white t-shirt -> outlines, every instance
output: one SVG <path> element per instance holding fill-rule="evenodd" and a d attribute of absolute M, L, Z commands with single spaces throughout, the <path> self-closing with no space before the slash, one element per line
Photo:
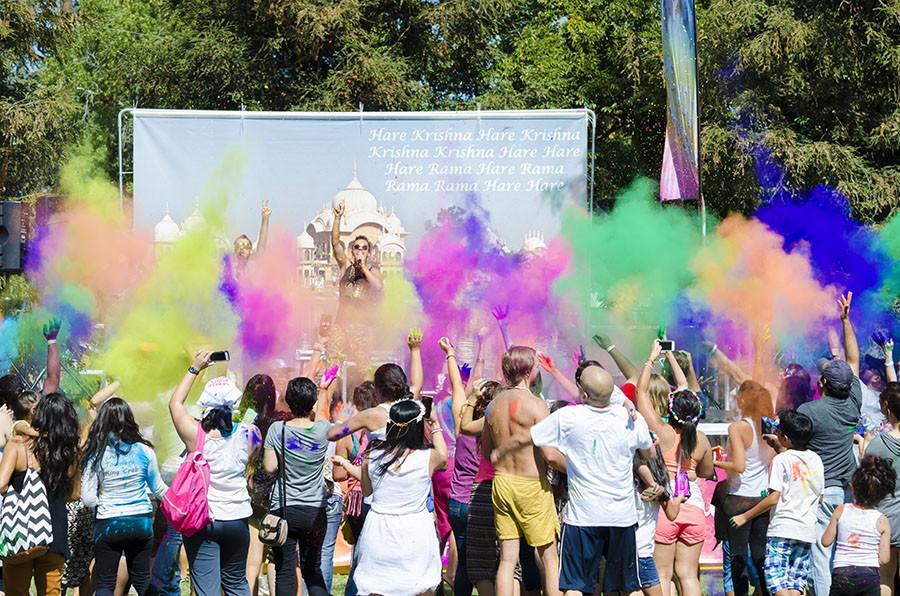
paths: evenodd
<path fill-rule="evenodd" d="M 235 426 L 234 431 L 227 437 L 211 437 L 207 435 L 205 439 L 204 455 L 209 463 L 210 471 L 210 483 L 207 498 L 212 519 L 222 521 L 235 520 L 250 517 L 252 510 L 245 473 L 252 444 L 258 446 L 260 442 L 259 430 L 254 426 L 248 426 L 242 423 Z"/>
<path fill-rule="evenodd" d="M 664 515 L 660 510 L 660 505 L 658 501 L 643 501 L 640 497 L 640 493 L 635 491 L 635 500 L 638 522 L 638 527 L 636 533 L 636 543 L 638 558 L 653 557 L 655 546 L 655 534 L 659 515 Z"/>
<path fill-rule="evenodd" d="M 780 493 L 779 500 L 770 519 L 767 536 L 772 537 L 785 538 L 813 544 L 817 540 L 816 531 L 816 514 L 820 497 L 824 489 L 824 470 L 822 461 L 816 453 L 810 450 L 800 451 L 791 449 L 777 455 L 772 459 L 769 483 L 769 489 Z"/>
<path fill-rule="evenodd" d="M 860 410 L 861 422 L 867 430 L 879 427 L 886 419 L 881 411 L 880 402 L 880 393 L 876 392 L 860 381 L 860 386 L 862 397 L 862 405 Z"/>
<path fill-rule="evenodd" d="M 635 509 L 632 461 L 636 449 L 651 448 L 652 442 L 645 420 L 639 415 L 633 421 L 624 407 L 612 405 L 603 409 L 585 404 L 561 408 L 531 428 L 534 445 L 557 448 L 566 458 L 569 490 L 569 499 L 564 518 L 566 524 L 585 527 L 629 527 L 638 522 Z"/>

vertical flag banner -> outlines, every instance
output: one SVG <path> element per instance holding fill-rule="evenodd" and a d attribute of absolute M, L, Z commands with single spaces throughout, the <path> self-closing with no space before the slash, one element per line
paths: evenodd
<path fill-rule="evenodd" d="M 660 197 L 661 201 L 692 199 L 698 199 L 700 192 L 699 169 L 699 142 L 696 33 L 693 0 L 662 0 L 662 41 L 664 56 L 664 71 L 667 93 L 667 127 L 660 185 Z"/>

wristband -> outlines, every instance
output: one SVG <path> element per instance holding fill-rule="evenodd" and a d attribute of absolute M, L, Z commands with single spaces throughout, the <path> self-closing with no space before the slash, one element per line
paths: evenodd
<path fill-rule="evenodd" d="M 447 355 L 446 358 L 447 359 L 449 360 L 452 356 L 454 358 L 456 357 L 455 353 L 451 353 Z"/>
<path fill-rule="evenodd" d="M 606 348 L 606 350 L 607 352 L 611 352 L 616 347 L 615 344 L 611 344 L 610 346 Z"/>
<path fill-rule="evenodd" d="M 718 349 L 717 344 L 715 344 L 710 348 L 709 353 L 710 356 L 714 354 Z"/>
<path fill-rule="evenodd" d="M 439 427 L 438 427 L 431 429 L 431 433 L 433 436 L 436 432 L 440 432 L 443 430 Z"/>
<path fill-rule="evenodd" d="M 655 363 L 654 362 L 653 360 L 650 360 L 646 361 L 644 366 L 647 367 L 653 368 Z"/>
<path fill-rule="evenodd" d="M 191 374 L 196 375 L 194 376 L 199 375 L 200 371 L 197 369 L 192 365 L 188 368 L 188 373 Z"/>
<path fill-rule="evenodd" d="M 55 339 L 48 339 L 47 342 L 48 345 L 52 345 L 57 343 L 57 340 Z"/>

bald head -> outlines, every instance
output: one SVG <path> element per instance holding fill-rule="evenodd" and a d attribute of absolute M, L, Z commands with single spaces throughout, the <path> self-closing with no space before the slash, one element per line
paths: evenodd
<path fill-rule="evenodd" d="M 583 370 L 580 379 L 580 384 L 582 388 L 587 394 L 588 399 L 593 402 L 603 406 L 608 404 L 614 388 L 613 379 L 609 372 L 598 366 L 589 366 Z"/>

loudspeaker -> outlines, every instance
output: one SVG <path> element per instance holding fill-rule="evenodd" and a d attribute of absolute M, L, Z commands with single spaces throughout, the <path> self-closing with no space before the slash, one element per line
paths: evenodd
<path fill-rule="evenodd" d="M 14 273 L 22 270 L 22 203 L 17 201 L 0 201 L 0 273 Z"/>

